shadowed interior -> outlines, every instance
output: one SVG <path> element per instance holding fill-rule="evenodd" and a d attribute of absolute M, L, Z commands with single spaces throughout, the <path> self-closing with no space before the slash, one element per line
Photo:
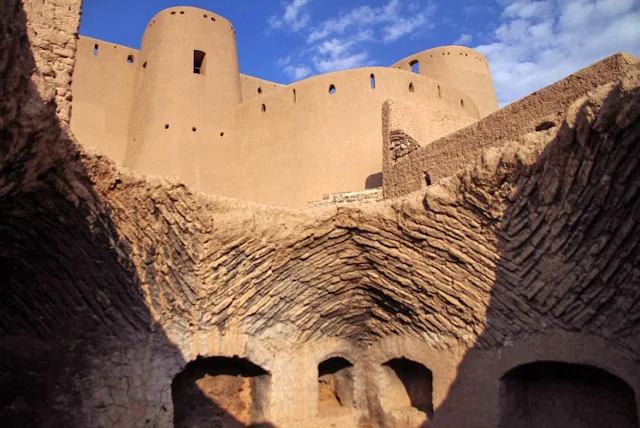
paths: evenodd
<path fill-rule="evenodd" d="M 471 126 L 484 132 L 482 140 L 497 142 L 447 177 L 432 175 L 431 186 L 402 198 L 367 204 L 295 210 L 203 195 L 174 180 L 146 176 L 123 169 L 98 152 L 78 144 L 69 133 L 69 91 L 80 3 L 60 1 L 43 10 L 41 1 L 13 0 L 1 3 L 0 24 L 9 30 L 0 41 L 0 118 L 0 265 L 3 273 L 0 291 L 0 422 L 5 426 L 168 426 L 192 404 L 202 403 L 191 416 L 205 415 L 234 424 L 260 423 L 262 417 L 283 428 L 317 424 L 318 378 L 353 371 L 353 409 L 339 422 L 344 426 L 393 426 L 420 426 L 432 410 L 434 425 L 491 428 L 498 424 L 500 379 L 510 362 L 544 361 L 555 351 L 561 360 L 590 359 L 638 391 L 640 343 L 640 167 L 640 76 L 636 62 L 620 55 L 584 72 L 618 67 L 615 81 L 590 87 L 590 94 L 559 103 L 551 118 L 535 117 L 526 99 L 510 108 L 515 121 L 532 122 L 526 134 L 505 130 L 496 138 L 492 118 Z M 503 383 L 515 400 L 536 391 L 537 380 L 521 374 Z M 199 360 L 182 369 L 199 355 L 237 355 L 262 364 L 271 374 L 255 374 L 239 361 Z M 353 360 L 353 368 L 318 367 L 319 355 L 337 355 L 338 351 Z M 621 394 L 619 404 L 634 398 L 611 383 L 598 381 L 585 387 Z M 348 402 L 334 385 L 332 405 Z M 465 154 L 469 143 L 461 133 L 455 143 Z M 549 89 L 565 94 L 569 79 Z M 41 35 L 66 33 L 50 43 Z M 564 390 L 574 388 L 574 378 L 562 381 Z M 573 337 L 578 344 L 546 338 Z M 333 98 L 345 92 L 341 84 Z M 68 12 L 68 21 L 55 18 Z M 421 170 L 418 186 L 426 181 Z"/>
<path fill-rule="evenodd" d="M 261 418 L 262 406 L 267 397 L 270 380 L 267 372 L 245 359 L 237 358 L 213 357 L 209 358 L 199 358 L 187 364 L 186 368 L 176 376 L 172 383 L 172 397 L 174 405 L 174 427 L 178 428 L 216 426 L 221 428 L 244 427 Z"/>
<path fill-rule="evenodd" d="M 320 416 L 327 416 L 354 408 L 353 397 L 354 390 L 352 364 L 344 358 L 338 357 L 333 357 L 324 361 L 318 365 L 318 412 Z"/>
<path fill-rule="evenodd" d="M 422 412 L 426 413 L 427 417 L 433 417 L 433 402 L 432 398 L 433 386 L 433 376 L 430 370 L 421 364 L 404 358 L 400 358 L 391 360 L 384 364 L 389 376 L 392 378 L 389 382 L 390 391 L 383 395 L 389 398 L 383 405 L 389 409 L 400 409 L 408 407 L 413 407 Z"/>
<path fill-rule="evenodd" d="M 586 428 L 614 427 L 619 428 L 638 428 L 638 422 L 634 393 L 631 387 L 619 378 L 601 369 L 589 366 L 556 362 L 536 362 L 514 368 L 503 377 L 501 383 L 501 428 L 541 428 L 545 427 Z"/>

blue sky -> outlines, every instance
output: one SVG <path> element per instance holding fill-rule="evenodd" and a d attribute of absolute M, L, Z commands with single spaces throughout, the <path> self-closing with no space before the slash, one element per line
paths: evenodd
<path fill-rule="evenodd" d="M 199 7 L 224 16 L 232 22 L 236 30 L 240 68 L 243 73 L 282 83 L 287 83 L 317 74 L 366 65 L 387 66 L 413 53 L 443 45 L 459 44 L 478 49 L 487 56 L 501 106 L 514 101 L 614 52 L 625 51 L 640 57 L 640 0 L 441 0 L 220 0 L 216 1 L 198 0 L 171 1 L 167 0 L 84 0 L 80 34 L 139 49 L 142 34 L 151 17 L 166 7 L 183 5 Z"/>

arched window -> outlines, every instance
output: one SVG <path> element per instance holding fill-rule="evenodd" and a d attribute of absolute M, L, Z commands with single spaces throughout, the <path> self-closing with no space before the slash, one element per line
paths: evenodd
<path fill-rule="evenodd" d="M 129 64 L 133 64 L 134 62 L 134 57 L 133 55 L 129 55 L 128 54 L 127 61 Z"/>
<path fill-rule="evenodd" d="M 592 366 L 555 362 L 541 361 L 519 366 L 511 370 L 501 378 L 500 395 L 500 410 L 501 426 L 508 427 L 533 428 L 546 426 L 592 428 L 601 427 L 638 428 L 638 417 L 634 391 L 627 383 L 606 371 Z"/>
<path fill-rule="evenodd" d="M 330 94 L 334 94 L 336 92 L 336 88 L 335 85 L 331 84 L 329 88 L 329 92 Z"/>
<path fill-rule="evenodd" d="M 94 45 L 93 55 L 96 56 L 98 55 L 99 51 L 99 45 L 97 44 Z"/>
<path fill-rule="evenodd" d="M 418 60 L 414 60 L 409 63 L 409 64 L 413 73 L 419 73 L 420 69 Z"/>
<path fill-rule="evenodd" d="M 375 89 L 375 78 L 374 74 L 371 74 L 370 77 L 370 83 L 371 89 Z"/>
<path fill-rule="evenodd" d="M 414 86 L 412 82 L 409 85 L 409 91 L 411 92 L 415 92 Z"/>

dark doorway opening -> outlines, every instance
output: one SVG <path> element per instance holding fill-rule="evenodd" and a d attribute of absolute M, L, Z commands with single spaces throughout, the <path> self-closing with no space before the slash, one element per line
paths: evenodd
<path fill-rule="evenodd" d="M 558 362 L 537 362 L 515 367 L 501 378 L 500 398 L 501 428 L 541 428 L 545 427 L 584 428 L 608 427 L 625 428 L 638 428 L 638 417 L 635 397 L 633 389 L 621 379 L 601 369 L 591 366 Z"/>
<path fill-rule="evenodd" d="M 425 414 L 430 420 L 433 416 L 433 403 L 432 399 L 433 391 L 433 376 L 431 371 L 423 365 L 417 362 L 407 359 L 403 357 L 391 360 L 384 364 L 383 368 L 386 374 L 386 381 L 384 385 L 384 390 L 381 397 L 383 406 L 387 411 L 401 411 L 411 407 Z"/>
<path fill-rule="evenodd" d="M 318 412 L 319 416 L 327 416 L 341 414 L 352 409 L 354 400 L 353 393 L 354 389 L 353 384 L 353 365 L 346 359 L 339 357 L 334 357 L 326 360 L 319 364 L 318 369 Z"/>
<path fill-rule="evenodd" d="M 174 407 L 174 428 L 201 426 L 213 426 L 223 428 L 236 428 L 245 427 L 255 423 L 263 422 L 263 406 L 268 397 L 270 376 L 265 370 L 245 359 L 220 357 L 203 358 L 199 357 L 190 363 L 172 381 L 172 396 Z"/>

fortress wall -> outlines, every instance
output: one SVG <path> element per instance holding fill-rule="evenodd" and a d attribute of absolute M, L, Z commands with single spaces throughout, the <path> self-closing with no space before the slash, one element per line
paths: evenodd
<path fill-rule="evenodd" d="M 203 179 L 203 191 L 267 203 L 304 207 L 308 202 L 322 199 L 323 194 L 350 191 L 358 191 L 380 186 L 382 125 L 381 110 L 383 102 L 391 98 L 405 100 L 464 117 L 478 119 L 480 115 L 471 98 L 454 89 L 432 79 L 387 68 L 360 68 L 313 77 L 293 84 L 273 95 L 253 99 L 240 106 L 237 113 L 237 139 L 226 141 L 234 147 L 221 147 L 215 150 L 225 151 L 223 155 L 214 155 L 211 159 L 219 159 L 219 165 L 202 172 L 227 170 L 230 177 L 238 177 L 218 182 Z M 375 76 L 375 89 L 371 89 L 370 74 Z M 334 94 L 329 93 L 330 84 L 337 88 Z M 413 93 L 408 89 L 413 84 Z"/>
<path fill-rule="evenodd" d="M 486 116 L 499 109 L 495 90 L 486 58 L 475 50 L 460 46 L 445 46 L 424 51 L 410 56 L 395 63 L 391 67 L 411 71 L 413 62 L 418 61 L 420 75 L 427 76 L 459 89 L 470 96 L 477 105 L 482 117 Z"/>
<path fill-rule="evenodd" d="M 136 72 L 140 65 L 138 50 L 88 37 L 80 36 L 77 43 L 76 65 L 74 70 L 71 89 L 73 94 L 73 109 L 71 119 L 71 128 L 74 134 L 83 144 L 95 146 L 117 162 L 123 163 L 128 139 L 130 117 L 133 101 L 133 90 Z M 133 63 L 127 62 L 130 55 Z"/>
<path fill-rule="evenodd" d="M 428 173 L 432 183 L 452 175 L 465 166 L 471 163 L 489 147 L 501 146 L 516 135 L 522 135 L 537 131 L 543 131 L 557 125 L 557 120 L 565 110 L 567 105 L 598 86 L 621 79 L 639 60 L 627 54 L 615 54 L 573 74 L 522 99 L 509 105 L 492 115 L 472 125 L 444 137 L 425 147 L 420 148 L 395 161 L 388 159 L 383 163 L 389 167 L 384 169 L 384 198 L 399 197 L 420 189 L 425 186 L 424 173 Z M 383 145 L 388 147 L 391 142 L 388 134 Z M 387 151 L 384 156 L 392 156 Z"/>
<path fill-rule="evenodd" d="M 198 161 L 201 156 L 211 155 L 207 148 L 216 132 L 232 128 L 234 107 L 241 103 L 240 81 L 234 28 L 228 20 L 205 10 L 189 7 L 177 7 L 163 10 L 152 19 L 142 39 L 141 60 L 146 66 L 139 69 L 135 90 L 136 94 L 130 129 L 130 139 L 124 165 L 146 173 L 179 177 L 188 184 L 199 188 Z M 205 53 L 200 73 L 194 73 L 194 54 L 196 50 Z"/>
<path fill-rule="evenodd" d="M 285 86 L 277 83 L 262 79 L 247 75 L 241 74 L 240 77 L 242 97 L 243 102 L 261 95 L 269 95 L 276 91 L 281 89 Z"/>
<path fill-rule="evenodd" d="M 383 170 L 387 170 L 394 165 L 396 159 L 406 155 L 412 151 L 425 146 L 436 140 L 476 122 L 475 119 L 437 110 L 411 102 L 398 100 L 389 100 L 384 103 L 382 111 L 383 119 L 383 140 L 388 143 L 383 147 Z M 433 127 L 433 123 L 438 123 L 437 127 Z"/>

